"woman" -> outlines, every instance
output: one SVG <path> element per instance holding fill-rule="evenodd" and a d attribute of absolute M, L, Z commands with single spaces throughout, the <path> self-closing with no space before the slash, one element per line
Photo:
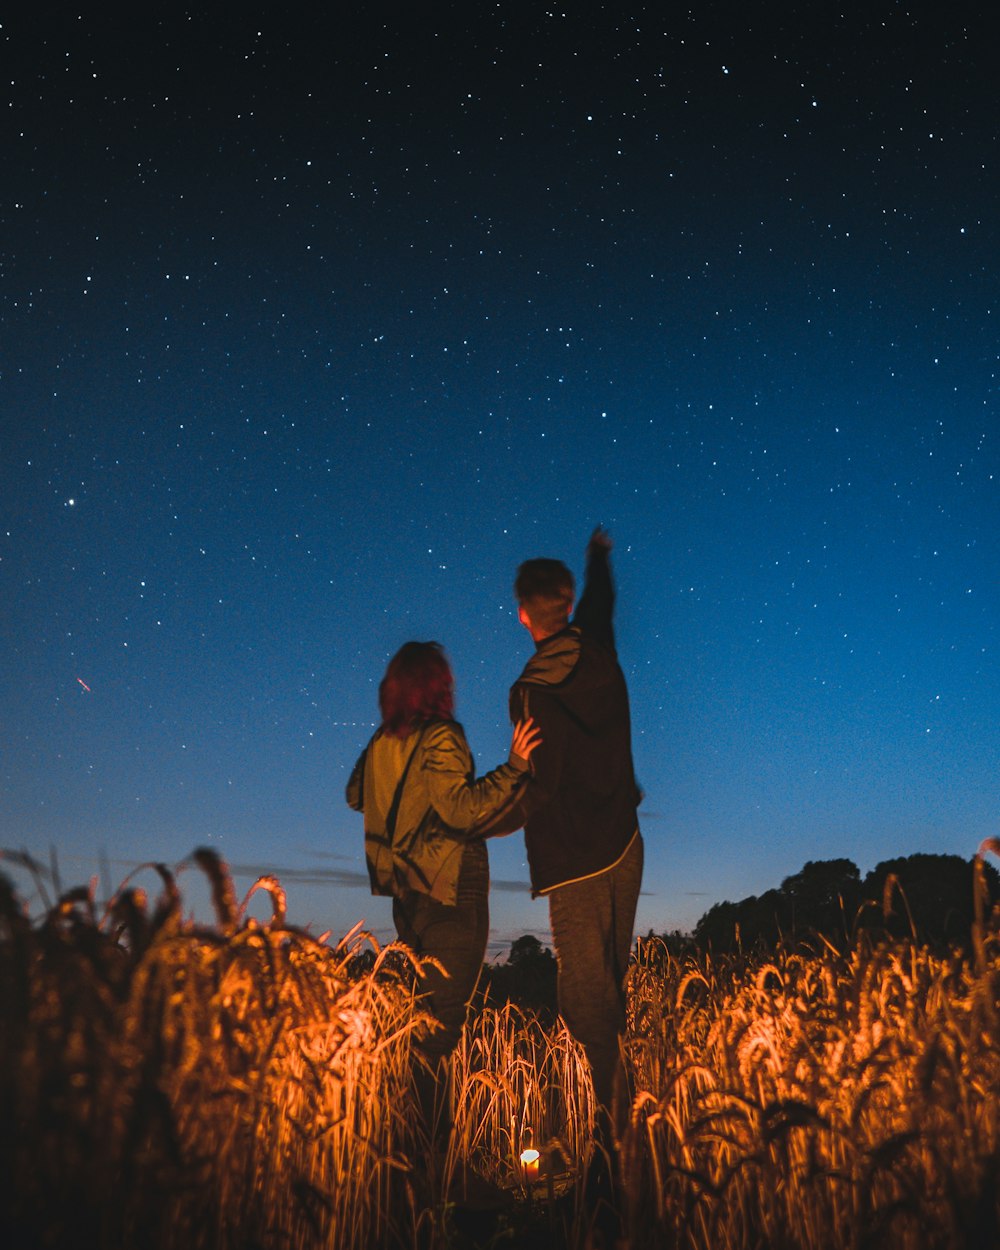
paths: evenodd
<path fill-rule="evenodd" d="M 364 813 L 366 856 L 373 894 L 393 896 L 393 917 L 399 938 L 418 954 L 435 958 L 446 972 L 428 965 L 420 980 L 427 1006 L 441 1026 L 420 1043 L 433 1072 L 456 1046 L 485 955 L 488 933 L 488 859 L 484 836 L 488 826 L 500 827 L 507 809 L 513 810 L 529 780 L 529 758 L 541 739 L 530 718 L 515 727 L 508 761 L 475 781 L 473 760 L 461 726 L 454 719 L 453 673 L 439 643 L 407 642 L 391 660 L 378 690 L 382 723 L 356 763 L 347 787 L 347 804 Z M 427 1087 L 421 1092 L 429 1126 L 434 1120 Z"/>

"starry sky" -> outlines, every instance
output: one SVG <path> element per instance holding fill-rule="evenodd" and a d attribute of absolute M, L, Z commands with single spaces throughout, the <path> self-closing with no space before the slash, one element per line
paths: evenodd
<path fill-rule="evenodd" d="M 581 575 L 585 542 L 596 523 L 613 533 L 619 655 L 629 683 L 647 865 L 637 929 L 689 929 L 714 902 L 763 892 L 810 860 L 848 856 L 861 867 L 916 851 L 970 854 L 997 829 L 1000 697 L 998 674 L 998 117 L 994 59 L 981 6 L 873 2 L 867 5 L 552 6 L 539 3 L 320 6 L 160 6 L 4 16 L 0 213 L 0 845 L 57 860 L 64 886 L 101 872 L 102 890 L 148 859 L 175 865 L 206 844 L 230 861 L 241 894 L 261 870 L 282 876 L 293 921 L 339 935 L 359 921 L 388 937 L 389 903 L 368 896 L 360 819 L 343 805 L 345 779 L 377 719 L 376 689 L 389 656 L 408 638 L 441 640 L 456 671 L 457 707 L 481 772 L 507 756 L 506 693 L 532 648 L 515 615 L 511 581 L 522 558 L 557 555 Z M 493 950 L 525 931 L 547 934 L 547 905 L 529 898 L 521 835 L 491 843 Z M 194 913 L 204 904 L 196 869 L 181 884 Z M 2 863 L 30 898 L 31 881 Z"/>

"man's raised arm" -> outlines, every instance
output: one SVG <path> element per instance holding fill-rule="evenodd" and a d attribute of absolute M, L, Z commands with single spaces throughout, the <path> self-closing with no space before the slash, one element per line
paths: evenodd
<path fill-rule="evenodd" d="M 610 568 L 610 555 L 612 541 L 607 531 L 598 526 L 593 532 L 588 544 L 584 590 L 573 618 L 572 622 L 615 654 L 613 623 L 614 591 Z"/>

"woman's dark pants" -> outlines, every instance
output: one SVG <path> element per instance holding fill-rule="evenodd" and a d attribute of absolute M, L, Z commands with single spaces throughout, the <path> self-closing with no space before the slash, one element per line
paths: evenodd
<path fill-rule="evenodd" d="M 399 938 L 418 955 L 434 957 L 445 971 L 429 966 L 420 979 L 419 992 L 427 996 L 424 1004 L 441 1026 L 417 1044 L 431 1071 L 417 1070 L 417 1085 L 428 1129 L 446 1134 L 449 1127 L 446 1091 L 446 1062 L 458 1042 L 466 1017 L 467 1008 L 480 975 L 486 951 L 489 928 L 489 870 L 485 843 L 470 843 L 464 850 L 455 906 L 449 906 L 416 891 L 393 899 L 393 917 Z"/>

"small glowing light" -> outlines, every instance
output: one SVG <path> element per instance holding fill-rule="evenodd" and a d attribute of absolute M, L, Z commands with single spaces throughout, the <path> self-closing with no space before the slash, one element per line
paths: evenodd
<path fill-rule="evenodd" d="M 520 1156 L 520 1162 L 522 1167 L 522 1171 L 526 1179 L 535 1179 L 539 1176 L 540 1155 L 539 1151 L 535 1149 L 525 1149 Z"/>

